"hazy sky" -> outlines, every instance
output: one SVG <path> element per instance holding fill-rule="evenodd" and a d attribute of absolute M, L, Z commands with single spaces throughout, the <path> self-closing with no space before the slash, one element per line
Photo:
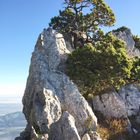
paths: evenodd
<path fill-rule="evenodd" d="M 0 102 L 11 99 L 11 101 L 19 99 L 23 96 L 24 91 L 30 63 L 31 54 L 34 48 L 35 43 L 39 33 L 43 30 L 43 28 L 47 27 L 51 17 L 55 16 L 62 7 L 63 0 L 0 0 Z M 117 28 L 124 25 L 130 27 L 134 34 L 140 35 L 140 7 L 139 9 L 140 4 L 140 0 L 124 0 L 126 1 L 118 0 L 105 0 L 108 4 L 113 10 L 116 16 L 116 23 L 113 29 Z M 110 30 L 113 28 L 108 28 L 105 30 Z"/>

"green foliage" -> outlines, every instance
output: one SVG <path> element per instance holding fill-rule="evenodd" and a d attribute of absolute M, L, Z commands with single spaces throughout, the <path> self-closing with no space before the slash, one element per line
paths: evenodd
<path fill-rule="evenodd" d="M 133 68 L 131 70 L 131 82 L 140 82 L 140 58 L 136 57 L 133 59 Z"/>
<path fill-rule="evenodd" d="M 89 95 L 89 94 L 93 94 L 94 95 L 102 93 L 104 91 L 108 90 L 117 89 L 116 90 L 120 88 L 120 86 L 124 85 L 129 82 L 129 80 L 131 77 L 131 72 L 133 65 L 133 60 L 129 58 L 126 52 L 125 46 L 124 42 L 120 40 L 115 37 L 110 33 L 106 35 L 102 39 L 101 41 L 97 41 L 93 47 L 93 45 L 88 43 L 84 47 L 80 49 L 76 49 L 69 57 L 67 61 L 67 73 L 71 78 L 78 86 L 80 90 L 85 97 Z"/>
<path fill-rule="evenodd" d="M 134 140 L 134 135 L 132 139 L 132 137 L 127 130 L 128 122 L 128 120 L 126 119 L 121 118 L 117 119 L 116 118 L 108 119 L 105 118 L 104 121 L 100 122 L 102 123 L 99 122 L 99 124 L 97 128 L 97 131 L 100 135 L 103 140 L 119 140 L 123 139 L 128 140 Z M 103 121 L 103 118 L 99 118 L 102 119 Z"/>
<path fill-rule="evenodd" d="M 121 31 L 122 32 L 126 30 L 127 30 L 129 29 L 125 26 L 123 26 L 115 30 L 113 30 L 113 32 L 117 32 Z"/>
<path fill-rule="evenodd" d="M 64 34 L 66 33 L 71 35 L 74 39 L 75 43 L 77 40 L 77 36 L 84 33 L 87 37 L 86 40 L 90 39 L 91 40 L 94 34 L 96 34 L 99 29 L 99 26 L 111 26 L 113 25 L 115 21 L 115 17 L 112 11 L 109 6 L 107 6 L 103 0 L 65 0 L 64 7 L 65 5 L 64 10 L 59 12 L 59 16 L 56 16 L 51 19 L 50 27 Z"/>
<path fill-rule="evenodd" d="M 140 58 L 129 58 L 126 52 L 126 47 L 124 42 L 120 40 L 113 36 L 111 32 L 106 35 L 104 35 L 103 31 L 99 28 L 102 26 L 112 26 L 115 21 L 115 17 L 110 7 L 105 4 L 104 0 L 64 0 L 64 9 L 59 11 L 59 15 L 52 18 L 50 23 L 50 27 L 59 32 L 63 34 L 67 34 L 70 39 L 71 44 L 76 48 L 73 52 L 69 57 L 66 63 L 67 65 L 67 73 L 71 78 L 78 86 L 81 92 L 85 97 L 89 95 L 94 95 L 102 93 L 103 91 L 115 89 L 118 90 L 121 86 L 126 84 L 130 82 L 137 82 L 140 78 Z M 140 38 L 134 36 L 135 43 L 137 48 L 140 48 Z M 113 32 L 123 31 L 129 28 L 123 26 Z"/>
<path fill-rule="evenodd" d="M 140 50 L 140 38 L 136 35 L 137 36 L 133 36 L 133 38 L 135 42 L 135 47 Z"/>

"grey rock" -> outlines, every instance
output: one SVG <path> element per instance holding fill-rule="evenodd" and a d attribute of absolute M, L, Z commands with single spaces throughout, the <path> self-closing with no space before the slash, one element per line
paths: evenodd
<path fill-rule="evenodd" d="M 135 41 L 133 40 L 133 36 L 130 29 L 124 29 L 126 30 L 116 32 L 116 31 L 112 33 L 120 39 L 123 40 L 126 44 L 127 53 L 131 56 L 134 57 L 132 56 L 136 56 L 140 57 L 140 51 L 136 48 L 135 47 Z"/>
<path fill-rule="evenodd" d="M 78 134 L 77 129 L 75 125 L 75 121 L 73 117 L 74 116 L 72 116 L 67 112 L 63 112 L 63 113 L 60 120 L 56 123 L 54 123 L 51 127 L 49 136 L 49 140 L 80 140 L 80 136 Z"/>
<path fill-rule="evenodd" d="M 60 137 L 66 137 L 70 135 L 69 131 L 76 131 L 72 133 L 75 134 L 75 138 L 72 139 L 79 139 L 78 134 L 80 138 L 90 129 L 93 131 L 96 131 L 97 119 L 87 102 L 82 96 L 79 92 L 77 87 L 69 78 L 65 73 L 65 62 L 70 52 L 67 48 L 64 39 L 62 35 L 49 29 L 48 30 L 44 29 L 44 31 L 40 34 L 33 53 L 32 55 L 30 68 L 25 91 L 23 98 L 23 113 L 24 113 L 28 123 L 28 127 L 25 129 L 28 133 L 28 137 L 38 140 L 43 139 L 47 140 L 46 135 L 49 137 L 50 132 L 56 134 L 50 129 L 51 127 L 61 123 L 64 124 L 66 123 L 69 128 L 66 132 L 65 136 Z M 70 122 L 75 120 L 75 128 L 71 130 L 71 125 L 74 126 L 74 122 Z M 67 111 L 69 114 L 68 116 L 63 112 Z"/>
<path fill-rule="evenodd" d="M 114 92 L 109 92 L 111 93 L 107 93 L 99 96 L 95 96 L 93 99 L 93 109 L 97 111 L 100 111 L 105 117 L 110 118 L 114 117 L 119 118 L 127 118 L 127 114 L 124 101 L 122 99 L 119 95 L 118 93 Z"/>
<path fill-rule="evenodd" d="M 135 121 L 140 127 L 140 112 L 138 112 L 138 115 L 137 113 Z"/>
<path fill-rule="evenodd" d="M 129 50 L 132 50 L 134 48 L 135 42 L 134 42 L 132 34 L 130 29 L 125 29 L 125 30 L 117 32 L 114 32 L 115 35 L 120 39 L 124 40 L 126 43 Z"/>
<path fill-rule="evenodd" d="M 44 133 L 48 133 L 50 128 L 50 125 L 53 123 L 57 122 L 60 118 L 62 113 L 61 111 L 61 107 L 60 102 L 57 97 L 58 96 L 53 95 L 53 92 L 52 91 L 48 89 L 44 89 L 44 91 L 37 94 L 36 95 L 35 97 L 33 106 L 31 114 L 32 118 L 32 122 L 34 126 L 34 123 L 38 128 L 40 132 Z"/>
<path fill-rule="evenodd" d="M 90 131 L 90 132 L 85 134 L 82 138 L 82 140 L 102 140 L 98 133 L 94 131 Z"/>
<path fill-rule="evenodd" d="M 127 113 L 128 116 L 137 115 L 139 114 L 140 110 L 140 92 L 137 86 L 136 86 L 132 84 L 130 85 L 128 85 L 121 88 L 119 92 L 120 97 L 122 98 L 124 102 L 126 107 Z"/>
<path fill-rule="evenodd" d="M 137 130 L 133 128 L 134 135 L 135 134 L 139 133 L 138 132 Z"/>
<path fill-rule="evenodd" d="M 102 140 L 98 133 L 94 131 L 92 131 L 89 133 L 91 140 Z"/>
<path fill-rule="evenodd" d="M 87 132 L 82 138 L 82 140 L 91 140 L 89 134 Z"/>
<path fill-rule="evenodd" d="M 133 115 L 135 116 L 135 115 L 139 116 L 140 108 L 140 91 L 138 87 L 138 86 L 131 84 L 130 85 L 124 86 L 120 89 L 118 93 L 116 92 L 112 92 L 104 94 L 99 96 L 95 96 L 93 99 L 93 106 L 94 110 L 100 111 L 104 116 L 111 118 L 111 117 L 122 118 L 126 118 Z"/>

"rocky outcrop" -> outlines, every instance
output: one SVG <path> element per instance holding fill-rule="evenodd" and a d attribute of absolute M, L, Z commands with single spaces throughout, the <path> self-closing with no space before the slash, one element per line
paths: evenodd
<path fill-rule="evenodd" d="M 125 86 L 120 89 L 119 94 L 120 96 L 123 100 L 125 104 L 125 107 L 127 112 L 127 116 L 138 115 L 140 115 L 140 91 L 138 87 L 138 86 L 132 84 L 132 85 Z"/>
<path fill-rule="evenodd" d="M 140 91 L 137 85 L 136 85 L 130 84 L 132 85 L 128 85 L 121 88 L 118 93 L 116 92 L 112 92 L 100 95 L 101 96 L 95 96 L 93 99 L 93 110 L 95 110 L 99 111 L 105 116 L 109 118 L 113 117 L 118 118 L 125 118 L 129 117 L 133 115 L 140 115 Z"/>
<path fill-rule="evenodd" d="M 128 123 L 129 130 L 134 133 L 139 132 L 140 134 L 140 126 L 139 128 L 140 122 L 140 91 L 138 86 L 136 85 L 130 84 L 132 85 L 128 85 L 121 88 L 118 93 L 116 92 L 112 92 L 104 94 L 99 96 L 95 96 L 93 99 L 93 110 L 98 111 L 103 114 L 106 118 L 123 118 L 127 119 Z"/>
<path fill-rule="evenodd" d="M 92 110 L 85 99 L 81 95 L 78 90 L 77 87 L 69 78 L 64 72 L 65 70 L 65 66 L 64 64 L 70 51 L 66 47 L 65 42 L 62 35 L 53 31 L 50 29 L 46 30 L 45 28 L 44 31 L 40 34 L 33 53 L 32 56 L 29 74 L 24 95 L 23 100 L 23 113 L 24 113 L 28 123 L 26 129 L 18 139 L 21 140 L 48 140 L 81 140 L 84 135 L 90 133 L 94 133 L 90 140 L 95 140 L 92 138 L 96 133 L 97 119 Z M 97 135 L 94 136 L 98 139 Z"/>
<path fill-rule="evenodd" d="M 54 139 L 61 140 L 80 140 L 80 136 L 78 134 L 77 129 L 75 125 L 75 120 L 68 112 L 64 112 L 59 121 L 53 124 L 52 125 L 50 131 L 51 129 L 50 133 L 49 140 L 56 140 Z"/>
<path fill-rule="evenodd" d="M 117 118 L 127 118 L 127 114 L 125 105 L 124 100 L 120 97 L 118 93 L 114 92 L 109 92 L 111 93 L 107 93 L 99 96 L 95 96 L 93 99 L 93 109 L 97 111 L 100 111 L 105 117 L 110 118 L 114 117 Z"/>
<path fill-rule="evenodd" d="M 140 52 L 135 46 L 135 42 L 133 38 L 133 36 L 130 29 L 125 27 L 122 27 L 118 29 L 113 31 L 113 34 L 119 38 L 119 39 L 123 40 L 126 44 L 127 50 L 127 54 L 128 52 L 129 56 L 134 57 L 132 56 L 136 56 L 140 57 Z"/>
<path fill-rule="evenodd" d="M 87 133 L 83 136 L 82 140 L 102 140 L 97 132 L 95 132 L 91 131 L 89 134 Z"/>

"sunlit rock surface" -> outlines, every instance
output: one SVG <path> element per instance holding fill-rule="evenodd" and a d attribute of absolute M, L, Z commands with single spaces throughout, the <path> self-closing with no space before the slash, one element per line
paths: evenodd
<path fill-rule="evenodd" d="M 64 74 L 65 68 L 65 62 L 70 51 L 66 47 L 66 45 L 62 35 L 53 31 L 50 29 L 45 30 L 40 34 L 36 44 L 35 49 L 32 55 L 31 63 L 30 67 L 29 74 L 23 99 L 23 113 L 24 113 L 28 123 L 26 128 L 24 132 L 22 133 L 20 137 L 16 138 L 16 140 L 28 140 L 32 139 L 39 140 L 81 140 L 81 139 L 86 132 L 87 134 L 89 130 L 96 133 L 97 119 L 92 110 L 85 99 L 81 95 L 78 90 L 76 85 L 70 80 L 68 76 Z M 94 140 L 93 137 L 89 139 Z"/>
<path fill-rule="evenodd" d="M 140 52 L 135 46 L 135 42 L 133 38 L 133 34 L 132 34 L 130 29 L 129 28 L 125 28 L 125 29 L 117 31 L 118 30 L 113 31 L 113 34 L 119 38 L 119 39 L 123 40 L 126 44 L 127 50 L 127 54 L 128 52 L 129 56 L 133 57 L 136 56 L 140 57 Z"/>

